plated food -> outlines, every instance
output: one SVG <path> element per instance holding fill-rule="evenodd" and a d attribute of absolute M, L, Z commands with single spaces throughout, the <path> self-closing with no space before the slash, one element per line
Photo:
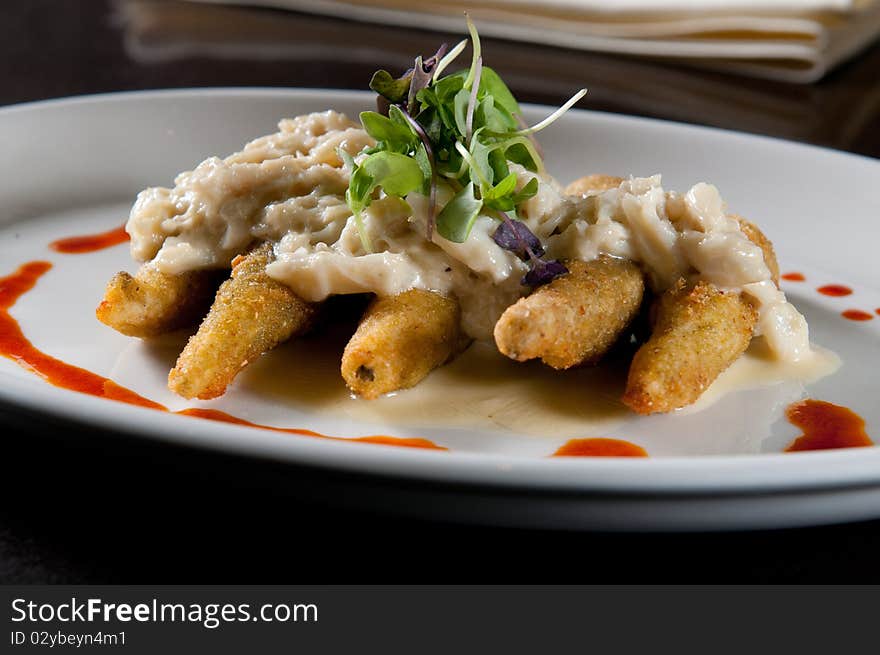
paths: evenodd
<path fill-rule="evenodd" d="M 421 59 L 400 79 L 380 70 L 372 80 L 380 111 L 361 113 L 360 124 L 332 110 L 282 120 L 277 133 L 258 138 L 225 159 L 210 158 L 176 178 L 174 188 L 150 188 L 138 195 L 127 225 L 133 257 L 143 264 L 135 275 L 114 275 L 97 310 L 99 320 L 129 336 L 152 337 L 204 318 L 169 374 L 169 388 L 185 398 L 211 399 L 222 395 L 238 373 L 264 352 L 319 325 L 323 302 L 337 294 L 370 294 L 374 296 L 341 355 L 341 375 L 352 392 L 367 400 L 413 386 L 477 341 L 493 343 L 502 354 L 515 361 L 540 360 L 556 370 L 597 364 L 620 344 L 638 344 L 621 401 L 638 414 L 666 412 L 694 403 L 720 374 L 759 336 L 773 358 L 794 363 L 812 357 L 806 321 L 780 291 L 774 248 L 756 226 L 728 211 L 716 187 L 701 182 L 682 194 L 663 188 L 660 176 L 622 178 L 589 172 L 589 152 L 575 182 L 564 188 L 547 173 L 535 136 L 582 96 L 582 91 L 545 120 L 531 127 L 522 124 L 517 103 L 497 73 L 482 64 L 479 37 L 471 29 L 472 59 L 468 70 L 443 75 L 467 44 Z"/>

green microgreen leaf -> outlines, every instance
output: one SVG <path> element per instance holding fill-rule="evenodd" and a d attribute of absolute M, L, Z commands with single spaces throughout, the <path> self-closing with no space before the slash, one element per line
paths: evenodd
<path fill-rule="evenodd" d="M 439 61 L 435 69 L 433 77 L 433 82 L 436 84 L 439 79 L 441 74 L 461 53 L 467 45 L 467 39 L 463 39 Z"/>
<path fill-rule="evenodd" d="M 438 233 L 448 240 L 457 243 L 462 243 L 467 240 L 476 219 L 482 207 L 482 201 L 476 198 L 474 192 L 474 185 L 472 181 L 459 191 L 445 206 L 438 216 L 436 224 Z"/>
<path fill-rule="evenodd" d="M 565 103 L 547 117 L 534 126 L 521 130 L 515 133 L 517 135 L 526 135 L 533 134 L 545 128 L 554 122 L 560 117 L 588 92 L 586 88 L 580 90 L 575 94 Z"/>
<path fill-rule="evenodd" d="M 517 126 L 516 122 L 510 114 L 502 107 L 496 105 L 494 98 L 490 95 L 486 95 L 477 105 L 474 115 L 474 131 L 485 127 L 487 131 L 495 133 L 503 133 L 516 128 Z"/>
<path fill-rule="evenodd" d="M 511 173 L 496 185 L 483 194 L 483 199 L 495 199 L 512 194 L 515 190 L 516 187 L 517 177 L 515 173 Z"/>
<path fill-rule="evenodd" d="M 521 203 L 535 195 L 538 190 L 538 178 L 531 178 L 518 193 L 515 189 L 517 178 L 516 173 L 511 173 L 491 189 L 485 191 L 482 195 L 484 205 L 500 212 L 505 212 L 513 210 Z"/>
<path fill-rule="evenodd" d="M 422 171 L 416 160 L 402 154 L 393 152 L 380 152 L 369 156 L 362 163 L 358 170 L 366 172 L 373 180 L 373 188 L 382 187 L 386 194 L 401 197 L 413 191 L 419 190 L 423 187 L 424 177 Z"/>
<path fill-rule="evenodd" d="M 531 178 L 527 184 L 519 191 L 512 195 L 514 205 L 518 205 L 522 202 L 531 198 L 536 195 L 539 185 L 537 178 Z"/>
<path fill-rule="evenodd" d="M 469 167 L 473 179 L 474 173 L 477 177 L 477 181 L 481 187 L 487 187 L 491 186 L 491 182 L 483 172 L 487 169 L 481 166 L 482 162 L 476 162 L 471 154 L 460 142 L 456 142 L 456 149 Z"/>
<path fill-rule="evenodd" d="M 470 92 L 468 88 L 463 88 L 456 93 L 453 101 L 455 126 L 462 137 L 467 133 L 467 109 L 470 98 Z"/>
<path fill-rule="evenodd" d="M 472 44 L 472 61 L 470 69 L 464 83 L 464 88 L 470 89 L 474 82 L 477 70 L 478 62 L 481 57 L 481 45 L 479 36 L 475 26 L 467 13 L 465 13 L 466 21 Z"/>
<path fill-rule="evenodd" d="M 427 195 L 430 191 L 433 177 L 433 169 L 431 161 L 424 144 L 420 143 L 414 154 L 414 158 L 420 169 L 423 175 L 423 185 L 420 191 L 423 195 Z"/>
<path fill-rule="evenodd" d="M 499 211 L 509 211 L 515 208 L 515 204 L 511 195 L 515 192 L 517 177 L 515 173 L 511 173 L 495 186 L 482 192 L 482 198 L 485 205 L 490 208 Z"/>
<path fill-rule="evenodd" d="M 366 132 L 377 141 L 383 143 L 386 148 L 398 152 L 406 152 L 410 147 L 415 136 L 408 124 L 394 119 L 394 112 L 401 113 L 397 106 L 393 105 L 389 108 L 389 118 L 376 112 L 368 111 L 360 113 L 361 122 Z"/>
<path fill-rule="evenodd" d="M 511 115 L 515 115 L 521 113 L 519 106 L 513 95 L 501 78 L 492 68 L 483 65 L 480 87 L 486 94 L 494 98 L 496 104 L 504 109 Z"/>
<path fill-rule="evenodd" d="M 377 112 L 365 112 L 360 116 L 364 129 L 377 143 L 359 154 L 360 165 L 347 153 L 339 155 L 352 173 L 346 199 L 354 214 L 365 249 L 370 250 L 360 215 L 380 190 L 386 195 L 403 197 L 411 191 L 429 195 L 431 207 L 426 236 L 430 240 L 434 222 L 438 182 L 449 185 L 456 193 L 436 217 L 437 231 L 446 238 L 459 242 L 466 239 L 480 211 L 512 221 L 506 214 L 537 193 L 539 180 L 532 178 L 517 192 L 517 175 L 510 170 L 510 163 L 519 164 L 532 171 L 543 172 L 543 160 L 532 134 L 548 126 L 584 95 L 577 94 L 558 110 L 532 127 L 525 127 L 517 101 L 496 71 L 483 65 L 480 39 L 473 22 L 467 17 L 472 53 L 470 68 L 446 75 L 442 74 L 464 50 L 468 40 L 461 41 L 446 55 L 444 45 L 430 58 L 416 57 L 413 68 L 398 79 L 386 71 L 377 71 L 369 86 L 379 94 Z M 540 264 L 550 265 L 540 261 L 529 250 L 528 255 Z M 511 234 L 520 239 L 515 229 Z"/>
<path fill-rule="evenodd" d="M 463 88 L 465 74 L 460 72 L 440 79 L 431 89 L 435 94 L 440 103 L 445 104 L 449 103 L 452 98 Z"/>
<path fill-rule="evenodd" d="M 482 58 L 478 57 L 475 63 L 475 76 L 473 85 L 471 89 L 468 101 L 466 113 L 466 123 L 465 142 L 470 143 L 473 131 L 473 118 L 476 107 L 478 103 L 477 97 L 479 92 L 482 69 Z"/>
<path fill-rule="evenodd" d="M 508 176 L 510 172 L 505 153 L 500 149 L 495 149 L 490 152 L 488 160 L 493 172 L 493 180 L 502 180 Z"/>
<path fill-rule="evenodd" d="M 368 252 L 373 252 L 371 241 L 363 223 L 362 212 L 370 203 L 370 195 L 375 187 L 373 178 L 361 168 L 356 166 L 352 158 L 350 162 L 353 167 L 348 188 L 345 195 L 346 201 L 354 217 L 357 231 L 364 248 Z"/>
<path fill-rule="evenodd" d="M 469 153 L 471 157 L 469 164 L 477 175 L 481 188 L 490 188 L 494 180 L 494 170 L 490 163 L 489 158 L 492 148 L 483 143 L 480 137 L 480 130 L 473 136 Z"/>
<path fill-rule="evenodd" d="M 337 153 L 350 175 L 358 168 L 353 158 L 346 150 L 341 147 L 337 147 Z"/>
<path fill-rule="evenodd" d="M 413 72 L 409 71 L 404 75 L 399 78 L 394 78 L 391 74 L 384 70 L 379 70 L 374 73 L 369 84 L 369 88 L 385 98 L 391 103 L 399 103 L 404 101 L 407 97 Z"/>
<path fill-rule="evenodd" d="M 375 182 L 372 176 L 361 167 L 357 167 L 354 171 L 351 176 L 346 198 L 352 211 L 360 211 L 369 205 L 370 195 L 375 187 Z"/>
<path fill-rule="evenodd" d="M 540 156 L 535 149 L 533 144 L 526 136 L 510 138 L 502 143 L 498 146 L 504 148 L 507 159 L 523 166 L 529 170 L 535 172 L 543 172 L 543 162 Z"/>

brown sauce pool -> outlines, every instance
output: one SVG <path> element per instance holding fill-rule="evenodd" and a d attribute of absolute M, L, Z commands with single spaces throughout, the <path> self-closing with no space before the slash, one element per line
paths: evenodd
<path fill-rule="evenodd" d="M 125 230 L 124 225 L 105 232 L 90 235 L 74 236 L 54 241 L 48 245 L 54 251 L 67 254 L 80 254 L 93 252 L 114 246 L 129 241 L 130 237 Z"/>
<path fill-rule="evenodd" d="M 802 430 L 803 434 L 792 442 L 784 451 L 788 452 L 874 446 L 865 430 L 865 420 L 848 408 L 823 401 L 807 399 L 790 405 L 786 411 L 786 416 L 791 423 Z"/>

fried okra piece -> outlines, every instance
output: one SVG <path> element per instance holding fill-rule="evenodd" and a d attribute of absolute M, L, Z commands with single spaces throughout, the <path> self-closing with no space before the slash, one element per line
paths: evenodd
<path fill-rule="evenodd" d="M 606 256 L 589 262 L 567 261 L 568 273 L 539 288 L 507 308 L 495 326 L 494 337 L 499 351 L 513 360 L 523 361 L 538 358 L 553 368 L 566 369 L 579 364 L 595 362 L 607 352 L 637 314 L 642 303 L 645 287 L 642 271 L 632 261 Z"/>
<path fill-rule="evenodd" d="M 217 292 L 214 302 L 195 335 L 190 338 L 169 375 L 168 384 L 170 390 L 185 398 L 211 399 L 222 395 L 238 373 L 248 364 L 265 352 L 291 337 L 300 334 L 309 328 L 316 312 L 315 306 L 302 300 L 286 286 L 270 278 L 264 269 L 273 257 L 272 245 L 267 243 L 233 261 L 232 276 L 222 284 Z"/>
<path fill-rule="evenodd" d="M 619 177 L 600 174 L 592 174 L 580 178 L 570 183 L 564 190 L 566 195 L 573 196 L 585 195 L 591 192 L 599 192 L 604 191 L 618 187 L 624 180 Z"/>
<path fill-rule="evenodd" d="M 457 300 L 435 292 L 413 289 L 393 296 L 376 298 L 368 307 L 357 329 L 344 350 L 341 367 L 342 377 L 353 392 L 367 399 L 374 399 L 384 394 L 416 385 L 434 369 L 447 362 L 462 350 L 468 342 L 460 330 L 461 311 Z"/>
<path fill-rule="evenodd" d="M 103 299 L 96 310 L 96 316 L 102 322 L 125 335 L 143 338 L 157 336 L 195 323 L 202 317 L 209 306 L 220 280 L 218 272 L 205 270 L 191 271 L 176 275 L 164 274 L 151 264 L 144 264 L 134 276 L 126 272 L 120 272 L 113 276 L 107 285 Z"/>
<path fill-rule="evenodd" d="M 667 412 L 694 403 L 714 380 L 744 352 L 750 343 L 757 318 L 757 310 L 738 293 L 722 291 L 706 281 L 688 284 L 682 279 L 678 284 L 664 293 L 659 302 L 656 323 L 651 337 L 636 353 L 631 363 L 623 402 L 639 414 Z"/>
<path fill-rule="evenodd" d="M 750 241 L 761 248 L 764 258 L 765 263 L 770 271 L 773 282 L 779 287 L 779 266 L 772 243 L 757 226 L 739 215 L 731 214 L 730 216 L 738 221 L 741 230 Z"/>

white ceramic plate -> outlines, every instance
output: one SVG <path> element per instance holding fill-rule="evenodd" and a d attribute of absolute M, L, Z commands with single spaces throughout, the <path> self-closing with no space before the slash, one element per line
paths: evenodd
<path fill-rule="evenodd" d="M 789 383 L 731 394 L 702 412 L 648 418 L 628 417 L 607 434 L 526 434 L 457 425 L 431 426 L 393 423 L 376 411 L 371 418 L 325 412 L 255 374 L 245 375 L 222 399 L 197 405 L 216 408 L 257 423 L 303 428 L 346 437 L 374 434 L 426 437 L 450 450 L 442 452 L 322 440 L 156 412 L 52 387 L 8 359 L 0 359 L 0 398 L 12 405 L 150 438 L 367 475 L 360 503 L 409 510 L 431 497 L 432 515 L 486 522 L 616 529 L 713 529 L 795 525 L 880 517 L 880 448 L 785 454 L 780 452 L 799 432 L 783 418 L 785 405 L 806 395 L 850 407 L 866 419 L 868 434 L 880 435 L 877 374 L 880 369 L 880 256 L 880 193 L 880 162 L 783 141 L 643 119 L 573 110 L 541 136 L 549 168 L 563 182 L 588 172 L 646 175 L 662 171 L 667 188 L 685 189 L 700 179 L 715 182 L 733 210 L 756 221 L 774 241 L 784 270 L 803 272 L 806 282 L 785 284 L 786 292 L 807 317 L 814 341 L 834 350 L 844 362 L 840 371 L 805 389 Z M 278 118 L 332 107 L 353 115 L 372 104 L 369 94 L 332 91 L 246 89 L 155 92 L 99 96 L 17 106 L 0 110 L 0 142 L 5 147 L 0 167 L 0 276 L 29 260 L 48 260 L 54 267 L 10 310 L 33 343 L 48 354 L 103 375 L 175 410 L 194 405 L 169 394 L 163 382 L 180 340 L 148 345 L 122 336 L 95 321 L 93 310 L 111 273 L 134 268 L 124 245 L 89 254 L 67 255 L 51 251 L 46 244 L 60 237 L 104 231 L 122 224 L 135 194 L 145 186 L 170 184 L 174 175 L 213 154 L 227 155 L 251 138 L 273 131 Z M 571 437 L 625 438 L 648 449 L 648 459 L 546 457 Z M 258 365 L 282 375 L 296 362 L 284 347 Z M 826 283 L 848 284 L 855 292 L 841 299 L 822 296 L 815 289 Z M 851 307 L 874 314 L 875 320 L 856 322 L 843 319 L 840 312 Z M 393 494 L 366 491 L 369 480 L 395 481 Z M 529 107 L 530 121 L 547 113 L 545 108 Z"/>

